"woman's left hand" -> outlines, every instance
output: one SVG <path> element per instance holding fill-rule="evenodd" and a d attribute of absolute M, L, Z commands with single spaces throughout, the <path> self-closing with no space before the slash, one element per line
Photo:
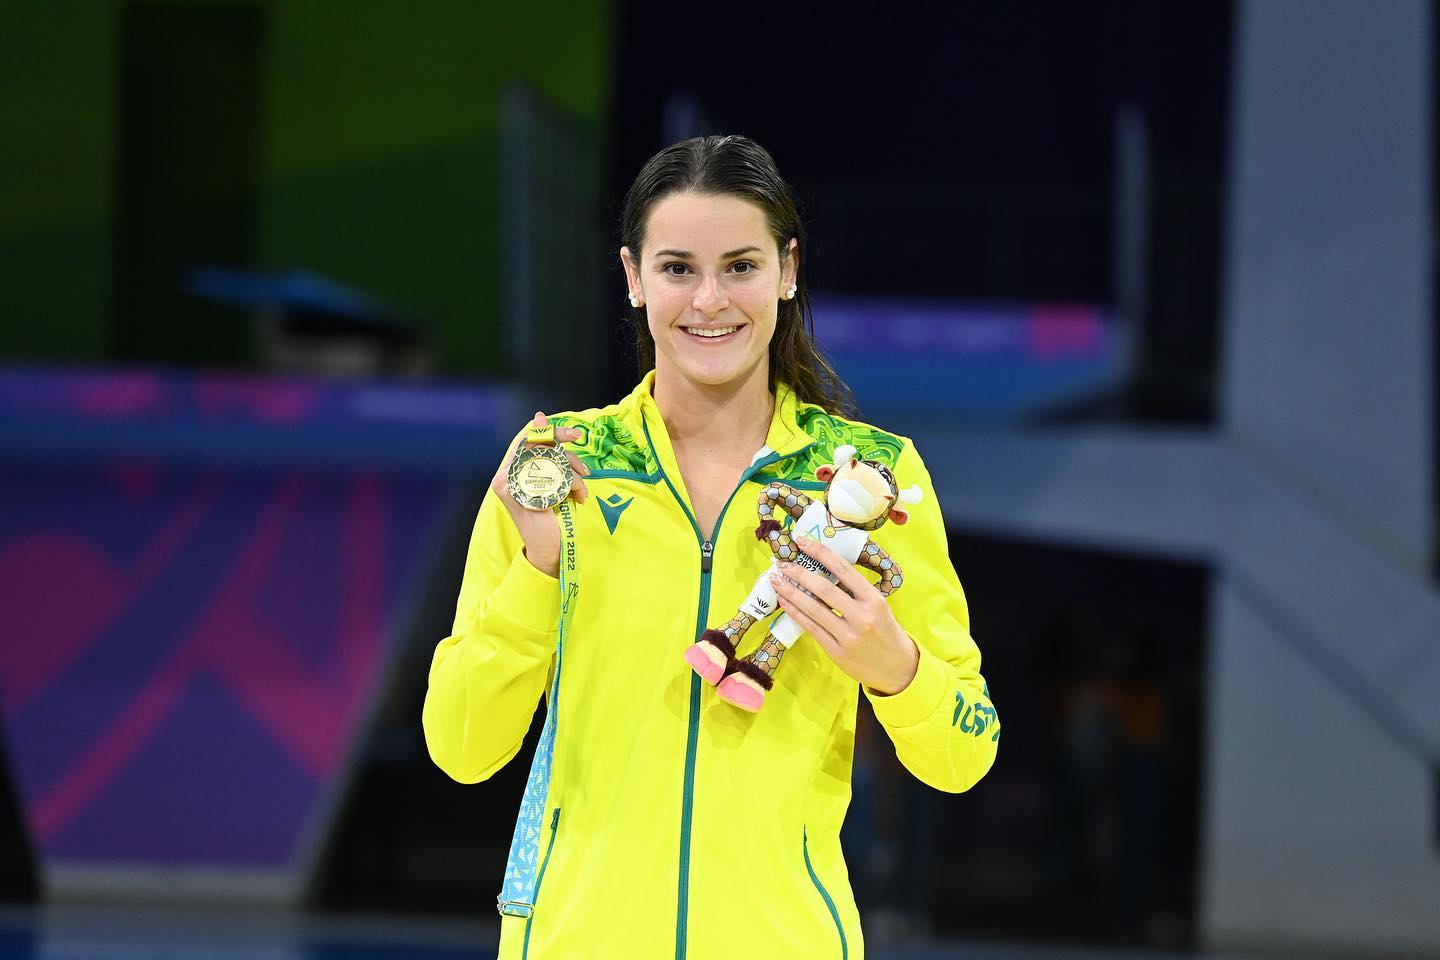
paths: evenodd
<path fill-rule="evenodd" d="M 838 576 L 840 586 L 820 574 L 793 562 L 780 564 L 781 574 L 770 574 L 781 606 L 809 634 L 846 674 L 880 695 L 893 695 L 907 687 L 918 669 L 919 648 L 900 626 L 882 594 L 855 567 L 830 548 L 812 540 L 791 535 L 798 548 Z M 796 584 L 805 588 L 812 596 L 799 589 Z"/>

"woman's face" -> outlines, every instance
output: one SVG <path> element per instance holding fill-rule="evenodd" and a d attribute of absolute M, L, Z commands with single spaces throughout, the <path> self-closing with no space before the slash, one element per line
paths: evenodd
<path fill-rule="evenodd" d="M 649 214 L 641 260 L 636 263 L 628 248 L 620 249 L 631 295 L 639 298 L 647 313 L 648 326 L 655 342 L 656 364 L 697 384 L 721 385 L 742 379 L 768 360 L 769 344 L 775 330 L 779 299 L 795 281 L 798 256 L 796 239 L 789 240 L 790 254 L 782 264 L 762 207 L 738 197 L 687 192 L 669 195 L 653 205 Z"/>

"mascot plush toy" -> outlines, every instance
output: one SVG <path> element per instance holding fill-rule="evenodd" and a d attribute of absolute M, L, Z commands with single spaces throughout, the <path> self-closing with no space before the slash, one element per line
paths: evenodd
<path fill-rule="evenodd" d="M 768 543 L 774 555 L 768 569 L 762 573 L 736 615 L 722 628 L 708 630 L 686 651 L 686 661 L 708 684 L 718 684 L 717 693 L 725 701 L 755 713 L 761 709 L 783 654 L 801 636 L 802 628 L 786 613 L 776 618 L 762 644 L 751 655 L 736 659 L 736 649 L 750 627 L 777 610 L 777 594 L 768 576 L 783 560 L 799 564 L 838 583 L 838 578 L 792 543 L 791 530 L 817 540 L 851 562 L 868 568 L 880 576 L 876 586 L 887 599 L 903 583 L 901 566 L 868 536 L 889 521 L 904 525 L 909 515 L 897 505 L 917 503 L 923 494 L 917 485 L 900 492 L 892 472 L 878 461 L 857 459 L 855 447 L 841 444 L 834 452 L 833 463 L 817 468 L 816 479 L 827 485 L 820 499 L 814 500 L 778 480 L 769 484 L 759 497 L 757 539 Z M 785 530 L 774 515 L 780 509 L 795 519 L 792 528 Z"/>

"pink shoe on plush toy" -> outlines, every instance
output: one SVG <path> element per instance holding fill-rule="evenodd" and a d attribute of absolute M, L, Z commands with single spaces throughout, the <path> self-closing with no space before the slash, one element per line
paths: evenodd
<path fill-rule="evenodd" d="M 685 656 L 686 661 L 701 678 L 711 685 L 717 684 L 724 675 L 734 653 L 734 645 L 723 630 L 707 629 L 696 642 L 687 649 Z"/>
<path fill-rule="evenodd" d="M 720 682 L 726 667 L 726 662 L 722 655 L 707 644 L 695 643 L 686 651 L 685 658 L 687 662 L 697 674 L 710 685 L 714 685 Z"/>
<path fill-rule="evenodd" d="M 765 699 L 765 691 L 754 681 L 742 673 L 735 672 L 723 677 L 717 688 L 717 695 L 726 702 L 753 713 L 761 710 Z"/>

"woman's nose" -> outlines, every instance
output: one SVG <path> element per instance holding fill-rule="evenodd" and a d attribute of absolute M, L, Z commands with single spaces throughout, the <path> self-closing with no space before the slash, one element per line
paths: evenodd
<path fill-rule="evenodd" d="M 697 289 L 693 303 L 695 309 L 709 316 L 713 316 L 728 305 L 728 299 L 717 277 L 713 275 L 702 279 Z"/>

